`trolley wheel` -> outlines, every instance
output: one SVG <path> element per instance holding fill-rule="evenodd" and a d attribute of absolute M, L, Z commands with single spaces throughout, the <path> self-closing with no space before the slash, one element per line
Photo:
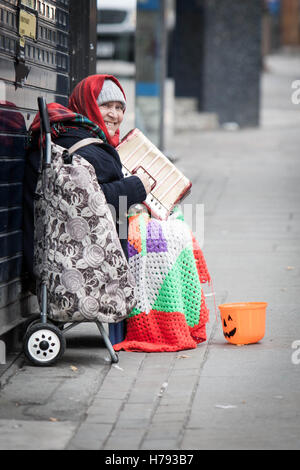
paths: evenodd
<path fill-rule="evenodd" d="M 30 321 L 32 322 L 28 324 L 25 331 L 25 335 L 24 336 L 26 335 L 29 330 L 33 328 L 33 326 L 34 326 L 41 323 L 41 320 L 39 315 L 39 318 L 32 321 Z"/>
<path fill-rule="evenodd" d="M 39 314 L 35 317 L 29 322 L 25 325 L 25 333 L 22 335 L 24 336 L 34 325 L 42 323 L 41 322 L 41 315 Z M 63 331 L 64 327 L 64 324 L 59 322 L 57 322 L 51 319 L 47 319 L 47 325 L 51 324 L 58 328 L 59 330 Z"/>
<path fill-rule="evenodd" d="M 65 326 L 65 323 L 60 322 L 52 319 L 48 319 L 49 322 L 55 326 L 61 331 L 63 331 Z"/>
<path fill-rule="evenodd" d="M 31 328 L 34 324 L 42 322 L 41 321 L 41 315 L 39 314 L 34 314 L 27 318 L 23 324 L 22 322 L 22 328 L 21 333 L 23 337 L 24 337 L 29 328 Z"/>
<path fill-rule="evenodd" d="M 66 346 L 66 342 L 61 330 L 52 324 L 48 323 L 44 324 L 42 323 L 38 323 L 29 328 L 26 333 L 24 339 L 24 352 L 26 357 L 34 364 L 38 366 L 48 366 L 53 364 L 59 360 L 63 356 Z"/>

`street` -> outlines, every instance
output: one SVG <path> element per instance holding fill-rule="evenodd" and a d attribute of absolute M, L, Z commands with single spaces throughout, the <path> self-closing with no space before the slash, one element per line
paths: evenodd
<path fill-rule="evenodd" d="M 121 352 L 119 364 L 111 365 L 95 325 L 84 324 L 67 333 L 67 349 L 63 358 L 57 365 L 47 368 L 34 367 L 25 361 L 3 384 L 0 393 L 0 449 L 68 449 L 140 450 L 263 449 L 300 449 L 300 328 L 298 303 L 300 286 L 300 186 L 299 182 L 300 105 L 292 102 L 292 83 L 300 77 L 299 56 L 285 55 L 269 56 L 262 79 L 261 128 L 231 130 L 186 131 L 175 133 L 167 153 L 176 155 L 176 164 L 193 182 L 192 194 L 185 202 L 204 205 L 204 239 L 203 250 L 213 282 L 212 288 L 206 288 L 210 319 L 207 330 L 207 340 L 195 349 L 171 353 L 150 353 Z M 240 347 L 227 343 L 223 335 L 218 309 L 215 311 L 213 292 L 216 304 L 244 301 L 264 301 L 268 303 L 265 336 L 259 343 Z"/>

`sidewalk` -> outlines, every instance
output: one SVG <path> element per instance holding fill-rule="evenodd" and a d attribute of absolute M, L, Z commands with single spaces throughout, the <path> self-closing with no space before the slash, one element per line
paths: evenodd
<path fill-rule="evenodd" d="M 12 375 L 0 392 L 0 449 L 103 449 L 107 450 L 136 449 L 300 449 L 300 367 L 292 343 L 300 338 L 298 295 L 300 286 L 300 187 L 299 183 L 300 105 L 291 104 L 291 83 L 300 77 L 300 68 L 293 56 L 273 56 L 268 59 L 268 71 L 263 77 L 262 128 L 229 132 L 224 130 L 178 134 L 171 149 L 178 158 L 177 165 L 193 180 L 193 191 L 188 202 L 205 204 L 205 237 L 203 249 L 216 293 L 216 303 L 242 301 L 268 301 L 266 335 L 260 343 L 239 347 L 228 344 L 223 337 L 221 324 L 215 313 L 212 296 L 207 298 L 210 309 L 207 341 L 194 350 L 154 354 L 121 352 L 119 364 L 110 366 L 107 353 L 100 341 L 96 325 L 82 325 L 67 333 L 67 350 L 61 362 L 50 368 L 36 368 L 26 363 Z"/>

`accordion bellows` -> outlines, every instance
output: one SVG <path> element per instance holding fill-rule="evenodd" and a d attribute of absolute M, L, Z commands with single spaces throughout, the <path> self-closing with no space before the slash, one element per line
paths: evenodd
<path fill-rule="evenodd" d="M 175 205 L 179 203 L 189 194 L 192 184 L 174 164 L 138 129 L 132 129 L 122 140 L 117 148 L 123 167 L 123 172 L 125 176 L 129 176 L 133 174 L 148 173 L 153 186 L 144 203 L 151 213 L 151 215 L 162 220 L 167 220 Z"/>

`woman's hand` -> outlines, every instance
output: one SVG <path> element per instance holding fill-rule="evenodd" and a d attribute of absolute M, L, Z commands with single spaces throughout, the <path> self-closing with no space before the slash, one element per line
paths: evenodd
<path fill-rule="evenodd" d="M 141 175 L 135 175 L 139 177 L 143 184 L 147 195 L 150 193 L 151 189 L 151 184 L 149 179 L 147 175 L 143 174 L 139 174 Z"/>

